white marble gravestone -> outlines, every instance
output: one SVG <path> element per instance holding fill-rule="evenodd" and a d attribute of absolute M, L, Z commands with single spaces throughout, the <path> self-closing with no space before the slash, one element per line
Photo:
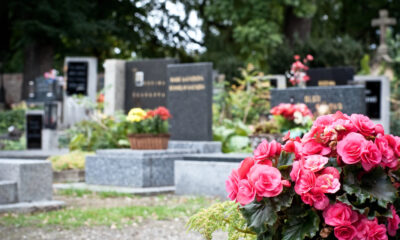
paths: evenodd
<path fill-rule="evenodd" d="M 366 107 L 366 114 L 373 121 L 377 124 L 382 124 L 386 133 L 390 133 L 390 83 L 388 79 L 384 76 L 354 76 L 354 82 L 364 84 L 366 91 L 365 95 Z"/>
<path fill-rule="evenodd" d="M 80 93 L 84 95 L 89 97 L 92 101 L 96 101 L 97 87 L 97 58 L 93 57 L 65 57 L 65 68 L 67 72 L 66 77 L 67 75 L 67 92 L 71 95 L 75 93 Z M 71 69 L 75 67 L 77 69 Z"/>
<path fill-rule="evenodd" d="M 105 71 L 104 76 L 104 113 L 107 115 L 113 115 L 117 111 L 123 111 L 125 102 L 125 65 L 126 61 L 117 59 L 107 59 L 104 64 Z"/>

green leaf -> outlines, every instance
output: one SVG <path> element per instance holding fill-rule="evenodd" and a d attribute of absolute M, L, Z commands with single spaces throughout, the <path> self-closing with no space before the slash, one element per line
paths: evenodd
<path fill-rule="evenodd" d="M 320 218 L 315 212 L 311 210 L 307 210 L 305 216 L 301 217 L 294 215 L 289 215 L 288 219 L 283 228 L 283 233 L 282 231 L 283 236 L 282 240 L 302 240 L 307 237 L 311 238 L 315 236 L 319 229 Z"/>
<path fill-rule="evenodd" d="M 288 153 L 284 151 L 282 151 L 279 158 L 278 164 L 278 168 L 282 166 L 289 166 L 293 164 L 293 161 L 295 157 L 295 154 L 293 153 Z"/>
<path fill-rule="evenodd" d="M 353 166 L 347 166 L 344 170 L 343 190 L 350 195 L 354 194 L 358 200 L 357 202 L 361 204 L 365 203 L 368 199 L 371 203 L 376 202 L 380 207 L 387 208 L 387 203 L 392 203 L 396 197 L 396 190 L 392 184 L 390 180 L 383 169 L 379 167 L 374 168 L 371 172 L 364 174 L 359 180 L 356 175 L 363 171 Z"/>
<path fill-rule="evenodd" d="M 293 187 L 289 189 L 285 189 L 281 194 L 276 197 L 270 198 L 265 198 L 259 202 L 255 201 L 245 206 L 241 207 L 242 215 L 246 218 L 248 226 L 252 229 L 259 234 L 267 232 L 276 222 L 278 218 L 278 212 L 291 206 L 292 201 L 295 194 Z"/>

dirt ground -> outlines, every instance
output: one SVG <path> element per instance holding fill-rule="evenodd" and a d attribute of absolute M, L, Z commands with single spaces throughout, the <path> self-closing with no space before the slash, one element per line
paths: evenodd
<path fill-rule="evenodd" d="M 199 240 L 203 239 L 198 233 L 186 231 L 185 226 L 187 218 L 177 218 L 170 220 L 157 220 L 147 219 L 140 223 L 134 223 L 130 226 L 126 226 L 120 229 L 106 226 L 81 227 L 69 229 L 61 226 L 32 227 L 0 226 L 0 240 L 96 240 L 161 240 L 179 240 L 183 239 L 192 240 Z M 184 197 L 167 196 L 162 198 L 158 197 L 145 197 L 131 198 L 127 197 L 109 198 L 97 198 L 92 196 L 76 197 L 56 196 L 53 199 L 65 201 L 70 208 L 86 208 L 126 206 L 134 205 L 139 206 L 145 206 L 160 205 L 160 201 L 169 206 L 176 205 L 185 200 Z M 214 240 L 218 240 L 227 239 L 225 233 L 219 232 L 215 234 Z"/>

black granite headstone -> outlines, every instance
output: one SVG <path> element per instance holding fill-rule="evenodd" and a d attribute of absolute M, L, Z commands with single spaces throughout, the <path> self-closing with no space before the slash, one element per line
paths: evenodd
<path fill-rule="evenodd" d="M 347 114 L 357 113 L 362 114 L 366 114 L 365 93 L 365 88 L 362 86 L 332 86 L 328 87 L 315 87 L 299 88 L 277 89 L 271 89 L 271 108 L 281 103 L 304 103 L 309 107 L 312 112 L 316 112 L 317 108 L 322 107 L 328 107 L 330 113 L 335 113 L 337 110 Z"/>
<path fill-rule="evenodd" d="M 70 61 L 67 66 L 67 94 L 70 95 L 80 94 L 84 95 L 88 95 L 88 62 Z"/>
<path fill-rule="evenodd" d="M 343 85 L 347 85 L 349 81 L 352 81 L 354 76 L 354 69 L 351 67 L 332 67 L 330 68 L 310 68 L 307 72 L 307 73 L 310 78 L 310 80 L 306 83 L 308 87 L 309 86 L 328 86 Z"/>
<path fill-rule="evenodd" d="M 42 145 L 42 138 L 43 118 L 43 114 L 41 113 L 27 113 L 26 116 L 26 140 L 27 148 L 30 149 L 41 149 Z"/>
<path fill-rule="evenodd" d="M 128 112 L 131 108 L 138 107 L 145 109 L 153 109 L 160 106 L 167 106 L 167 65 L 177 63 L 177 59 L 151 59 L 153 60 L 132 61 L 126 63 L 125 71 L 125 76 L 126 80 L 125 85 L 125 112 Z"/>
<path fill-rule="evenodd" d="M 62 86 L 59 85 L 56 80 L 47 79 L 43 77 L 39 77 L 34 80 L 34 82 L 29 82 L 29 99 L 27 99 L 31 102 L 38 102 L 57 101 L 61 101 L 62 99 Z"/>
<path fill-rule="evenodd" d="M 212 139 L 212 63 L 193 63 L 189 64 L 176 64 L 168 66 L 168 103 L 167 105 L 172 115 L 172 119 L 170 121 L 170 127 L 171 139 L 178 140 L 211 141 Z"/>

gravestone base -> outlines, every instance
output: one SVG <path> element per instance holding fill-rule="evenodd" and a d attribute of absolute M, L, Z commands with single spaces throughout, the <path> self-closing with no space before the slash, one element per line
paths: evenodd
<path fill-rule="evenodd" d="M 41 160 L 1 159 L 0 162 L 0 213 L 7 212 L 31 212 L 36 211 L 57 209 L 64 206 L 64 203 L 59 201 L 52 201 L 52 170 L 50 162 Z"/>
<path fill-rule="evenodd" d="M 197 153 L 221 153 L 222 145 L 222 143 L 217 141 L 188 141 L 170 140 L 168 144 L 168 148 L 171 149 L 187 149 L 194 150 L 196 154 Z"/>
<path fill-rule="evenodd" d="M 87 156 L 85 166 L 85 179 L 87 184 L 132 187 L 149 187 L 174 186 L 174 161 L 183 158 L 183 155 L 194 153 L 194 150 L 186 149 L 149 150 L 114 149 L 109 150 L 98 150 L 94 156 Z"/>
<path fill-rule="evenodd" d="M 183 160 L 175 161 L 175 193 L 179 195 L 191 195 L 212 196 L 216 196 L 225 199 L 228 197 L 225 188 L 225 182 L 233 169 L 237 168 L 243 159 L 252 155 L 248 154 L 194 154 L 192 155 L 186 155 Z"/>

